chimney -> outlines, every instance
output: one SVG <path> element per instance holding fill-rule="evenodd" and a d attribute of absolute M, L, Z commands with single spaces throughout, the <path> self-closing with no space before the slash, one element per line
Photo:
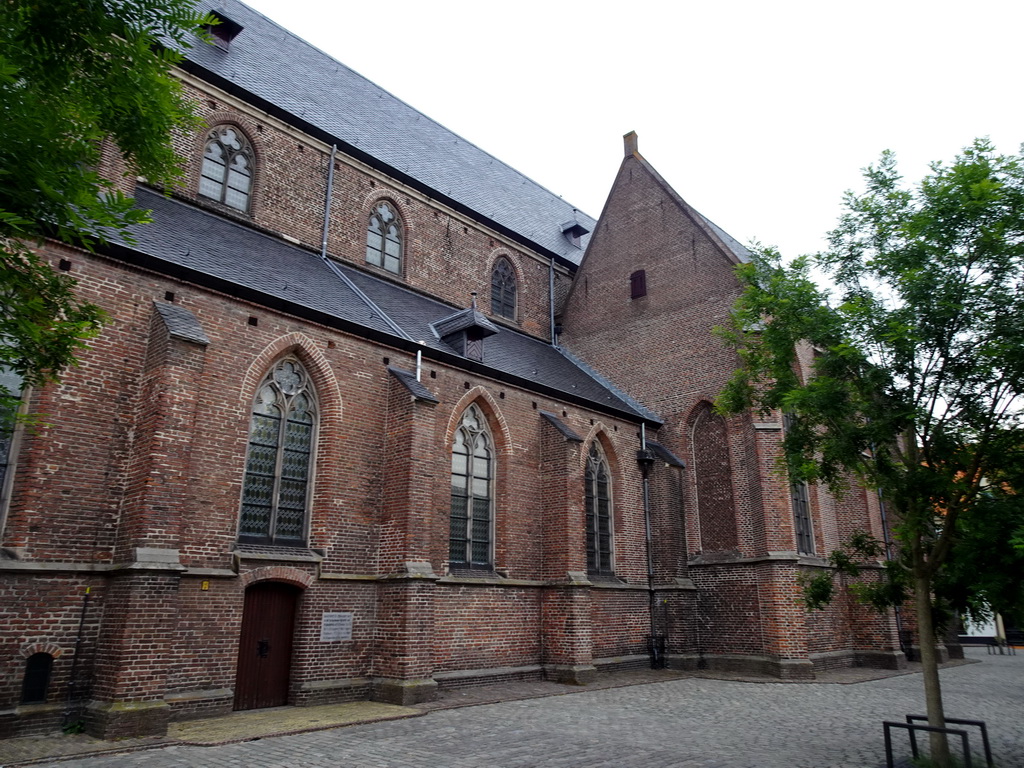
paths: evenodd
<path fill-rule="evenodd" d="M 624 153 L 625 157 L 629 157 L 635 154 L 638 154 L 638 137 L 636 131 L 632 131 L 624 135 Z"/>

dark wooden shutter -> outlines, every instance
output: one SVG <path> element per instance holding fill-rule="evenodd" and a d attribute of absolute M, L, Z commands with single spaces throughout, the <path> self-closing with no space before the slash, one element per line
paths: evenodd
<path fill-rule="evenodd" d="M 641 269 L 634 272 L 630 275 L 630 285 L 631 299 L 636 299 L 647 295 L 646 280 L 646 271 Z"/>

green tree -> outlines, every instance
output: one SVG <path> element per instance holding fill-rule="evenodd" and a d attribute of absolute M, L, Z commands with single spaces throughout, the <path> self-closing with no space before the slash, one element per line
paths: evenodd
<path fill-rule="evenodd" d="M 1010 483 L 987 481 L 1019 465 L 1024 444 L 1024 305 L 1024 172 L 1018 156 L 999 156 L 986 140 L 978 140 L 948 165 L 936 163 L 917 186 L 904 186 L 891 152 L 865 171 L 866 191 L 846 194 L 845 209 L 824 253 L 783 265 L 778 253 L 767 249 L 738 272 L 744 288 L 724 337 L 737 350 L 742 364 L 719 399 L 724 412 L 778 409 L 796 416 L 784 439 L 785 465 L 791 479 L 823 482 L 839 493 L 852 476 L 883 493 L 898 546 L 895 561 L 913 592 L 921 649 L 928 724 L 945 725 L 935 651 L 932 594 L 948 575 L 958 542 L 983 533 L 990 518 L 1017 501 Z M 798 372 L 796 353 L 802 343 L 813 347 L 813 369 L 805 381 Z M 932 737 L 933 756 L 941 767 L 950 763 L 945 737 Z M 832 291 L 819 287 L 811 277 L 811 267 L 822 270 L 836 286 Z M 1005 575 L 1021 581 L 1020 571 Z"/>
<path fill-rule="evenodd" d="M 112 233 L 148 219 L 118 188 L 118 180 L 104 178 L 98 171 L 105 147 L 115 147 L 124 160 L 125 175 L 142 175 L 156 185 L 170 186 L 179 178 L 182 166 L 171 145 L 172 133 L 198 125 L 172 69 L 193 34 L 214 20 L 198 13 L 192 0 L 6 0 L 0 4 L 0 366 L 17 373 L 27 384 L 41 384 L 56 378 L 100 327 L 101 312 L 73 295 L 74 280 L 58 274 L 35 256 L 31 247 L 48 236 L 86 247 Z M 0 386 L 0 410 L 9 411 L 14 394 Z"/>
<path fill-rule="evenodd" d="M 1008 625 L 1022 627 L 1024 623 L 1024 542 L 1024 496 L 1014 493 L 992 494 L 984 489 L 977 504 L 960 516 L 958 533 L 948 565 L 936 575 L 935 594 L 958 613 L 979 621 L 991 618 L 994 613 L 1001 614 Z M 985 473 L 988 483 L 1001 483 L 1015 490 L 1024 488 L 1024 480 L 1017 472 Z"/>

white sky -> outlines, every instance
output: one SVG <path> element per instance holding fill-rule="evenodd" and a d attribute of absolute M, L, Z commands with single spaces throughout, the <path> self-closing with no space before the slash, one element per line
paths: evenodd
<path fill-rule="evenodd" d="M 622 156 L 622 134 L 637 130 L 641 153 L 689 203 L 745 244 L 753 240 L 778 246 L 787 257 L 818 250 L 839 215 L 842 192 L 860 186 L 860 169 L 875 161 L 883 149 L 894 149 L 905 177 L 917 180 L 932 160 L 949 160 L 977 136 L 989 136 L 1002 153 L 1017 153 L 1024 138 L 1023 4 L 1020 0 L 807 2 L 600 0 L 515 0 L 502 4 L 480 0 L 389 0 L 383 3 L 321 0 L 245 0 L 248 4 L 458 134 L 527 175 L 591 215 L 598 216 Z"/>

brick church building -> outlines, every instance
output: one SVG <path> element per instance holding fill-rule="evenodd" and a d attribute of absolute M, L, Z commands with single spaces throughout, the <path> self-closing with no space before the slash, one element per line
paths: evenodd
<path fill-rule="evenodd" d="M 819 488 L 789 484 L 775 468 L 784 427 L 782 414 L 722 418 L 711 404 L 738 361 L 711 332 L 725 320 L 739 289 L 732 268 L 750 257 L 745 248 L 690 206 L 641 155 L 632 133 L 600 219 L 595 220 L 235 0 L 223 0 L 216 43 L 189 50 L 179 74 L 208 127 L 174 141 L 188 165 L 186 185 L 166 195 L 130 178 L 124 187 L 155 219 L 126 240 L 88 252 L 53 241 L 42 254 L 109 315 L 102 332 L 58 385 L 24 393 L 25 408 L 46 415 L 42 427 L 17 430 L 0 444 L 0 735 L 38 732 L 73 717 L 104 737 L 164 733 L 168 722 L 243 709 L 363 699 L 408 703 L 432 698 L 439 688 L 537 676 L 582 685 L 608 669 L 651 664 L 760 672 L 807 679 L 826 667 L 902 664 L 894 622 L 841 600 L 814 614 L 800 605 L 798 577 L 854 530 L 882 531 L 876 498 L 859 489 L 834 499 Z M 108 147 L 109 172 L 120 176 L 116 153 Z"/>

